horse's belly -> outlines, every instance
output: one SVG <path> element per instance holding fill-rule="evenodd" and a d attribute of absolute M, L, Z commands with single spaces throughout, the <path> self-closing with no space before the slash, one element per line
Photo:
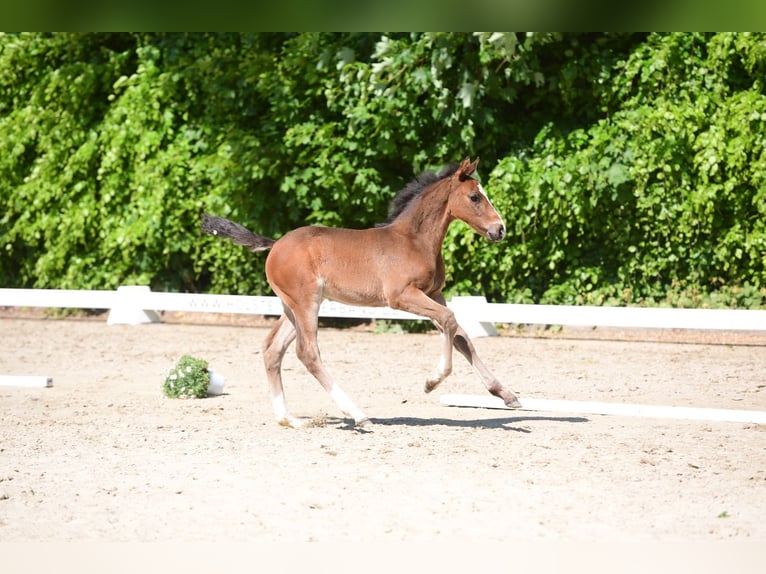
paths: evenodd
<path fill-rule="evenodd" d="M 325 279 L 322 292 L 324 298 L 346 304 L 358 306 L 384 306 L 385 302 L 382 296 L 381 287 L 377 278 L 371 276 L 369 277 L 361 278 L 351 281 L 347 279 L 340 284 L 334 281 Z"/>

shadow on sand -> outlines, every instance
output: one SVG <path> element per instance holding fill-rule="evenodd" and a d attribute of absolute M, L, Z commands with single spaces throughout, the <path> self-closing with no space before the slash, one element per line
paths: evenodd
<path fill-rule="evenodd" d="M 347 430 L 353 430 L 357 432 L 370 432 L 379 426 L 404 426 L 421 427 L 442 426 L 456 428 L 481 429 L 499 429 L 524 433 L 530 433 L 534 431 L 525 427 L 526 423 L 537 422 L 551 422 L 582 423 L 589 422 L 590 419 L 583 417 L 564 417 L 532 415 L 528 416 L 521 416 L 494 418 L 464 419 L 456 419 L 439 417 L 435 418 L 403 417 L 381 418 L 371 418 L 372 427 L 355 428 L 352 420 L 332 417 L 328 417 L 325 423 Z"/>

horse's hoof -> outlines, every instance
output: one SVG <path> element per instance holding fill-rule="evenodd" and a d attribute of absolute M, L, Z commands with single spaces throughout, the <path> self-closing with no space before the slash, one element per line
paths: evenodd
<path fill-rule="evenodd" d="M 304 425 L 301 421 L 291 416 L 285 417 L 277 421 L 279 425 L 284 427 L 296 429 L 300 428 Z"/>
<path fill-rule="evenodd" d="M 427 380 L 424 386 L 424 392 L 427 394 L 431 392 L 438 387 L 442 380 Z"/>
<path fill-rule="evenodd" d="M 513 397 L 506 400 L 505 401 L 505 405 L 510 408 L 517 409 L 522 408 L 522 406 L 520 402 L 517 397 Z"/>
<path fill-rule="evenodd" d="M 360 420 L 355 421 L 355 429 L 360 430 L 364 430 L 366 431 L 371 430 L 374 425 L 369 418 L 366 417 Z"/>

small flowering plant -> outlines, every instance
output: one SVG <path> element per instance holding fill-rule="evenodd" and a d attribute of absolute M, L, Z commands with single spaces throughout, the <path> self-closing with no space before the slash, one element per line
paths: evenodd
<path fill-rule="evenodd" d="M 203 398 L 207 396 L 210 382 L 210 374 L 207 368 L 208 364 L 206 360 L 195 358 L 189 355 L 184 355 L 180 359 L 175 367 L 168 373 L 163 386 L 163 390 L 166 396 L 173 398 Z"/>

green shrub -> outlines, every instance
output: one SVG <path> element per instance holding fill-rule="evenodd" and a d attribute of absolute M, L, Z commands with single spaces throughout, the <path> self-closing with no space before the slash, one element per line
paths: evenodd
<path fill-rule="evenodd" d="M 207 361 L 187 355 L 183 355 L 175 366 L 168 374 L 165 379 L 163 386 L 163 390 L 165 395 L 171 398 L 202 398 L 207 397 L 210 380 Z"/>

